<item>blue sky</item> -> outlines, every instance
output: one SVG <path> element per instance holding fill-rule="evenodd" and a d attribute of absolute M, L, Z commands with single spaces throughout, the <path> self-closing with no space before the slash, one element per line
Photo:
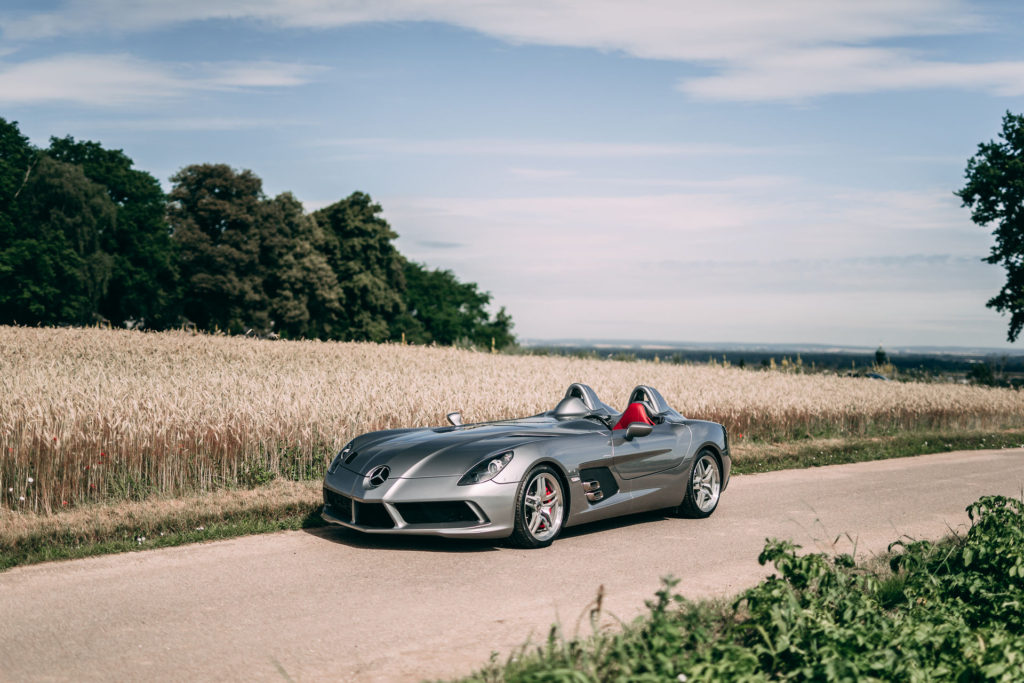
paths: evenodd
<path fill-rule="evenodd" d="M 519 336 L 738 342 L 1003 346 L 1007 321 L 983 306 L 1002 284 L 1002 269 L 981 262 L 991 245 L 991 232 L 975 226 L 952 192 L 962 184 L 964 164 L 980 142 L 996 137 L 1004 111 L 1024 112 L 1024 5 L 950 0 L 667 2 L 534 1 L 504 2 L 273 0 L 193 1 L 6 2 L 0 10 L 0 116 L 16 121 L 37 145 L 66 134 L 121 149 L 163 182 L 187 163 L 223 162 L 258 173 L 269 195 L 290 190 L 312 210 L 361 189 L 380 201 L 406 255 L 476 282 L 512 313 Z"/>

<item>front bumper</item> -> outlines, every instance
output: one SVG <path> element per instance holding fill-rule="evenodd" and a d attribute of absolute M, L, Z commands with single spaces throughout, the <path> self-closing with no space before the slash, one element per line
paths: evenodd
<path fill-rule="evenodd" d="M 421 535 L 450 537 L 505 538 L 512 534 L 514 522 L 514 499 L 517 484 L 500 484 L 492 481 L 468 486 L 456 486 L 460 477 L 435 477 L 412 479 L 392 479 L 375 489 L 365 489 L 363 476 L 340 468 L 334 475 L 327 475 L 324 484 L 324 506 L 320 515 L 325 521 L 367 533 Z"/>

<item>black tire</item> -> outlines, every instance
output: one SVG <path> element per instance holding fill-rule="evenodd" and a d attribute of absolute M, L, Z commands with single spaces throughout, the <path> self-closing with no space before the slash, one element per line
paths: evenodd
<path fill-rule="evenodd" d="M 683 500 L 676 510 L 680 516 L 690 518 L 706 518 L 714 512 L 720 499 L 722 472 L 721 464 L 712 450 L 704 448 L 694 458 L 687 476 Z"/>
<path fill-rule="evenodd" d="M 529 549 L 547 547 L 557 538 L 563 527 L 567 509 L 566 493 L 559 474 L 551 466 L 539 465 L 530 471 L 520 484 L 514 503 L 515 507 L 514 530 L 509 539 L 509 544 L 516 547 Z"/>

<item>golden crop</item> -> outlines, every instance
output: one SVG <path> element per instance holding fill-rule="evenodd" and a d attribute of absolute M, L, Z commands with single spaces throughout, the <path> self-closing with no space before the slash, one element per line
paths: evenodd
<path fill-rule="evenodd" d="M 376 429 L 443 424 L 445 412 L 461 408 L 467 421 L 481 421 L 534 414 L 552 408 L 572 381 L 590 383 L 605 401 L 621 409 L 634 384 L 652 384 L 685 416 L 723 422 L 734 436 L 785 438 L 806 433 L 857 434 L 902 429 L 993 428 L 1024 425 L 1024 398 L 1016 391 L 943 384 L 917 384 L 712 367 L 551 357 L 494 355 L 457 349 L 310 341 L 274 341 L 173 332 L 149 333 L 115 330 L 0 327 L 0 499 L 4 507 L 42 512 L 100 499 L 131 499 L 261 483 L 275 477 L 298 479 L 318 476 L 331 455 L 354 435 Z"/>

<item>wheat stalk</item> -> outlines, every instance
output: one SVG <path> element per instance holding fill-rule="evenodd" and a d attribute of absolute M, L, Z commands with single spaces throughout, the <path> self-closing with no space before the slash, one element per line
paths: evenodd
<path fill-rule="evenodd" d="M 296 479 L 319 477 L 327 460 L 353 435 L 376 429 L 443 424 L 446 411 L 462 409 L 467 421 L 483 421 L 534 414 L 552 408 L 571 381 L 587 382 L 608 402 L 620 408 L 635 384 L 652 384 L 685 416 L 722 422 L 735 434 L 774 439 L 809 433 L 860 434 L 899 429 L 999 428 L 1024 424 L 1024 400 L 1016 391 L 947 384 L 921 384 L 650 362 L 620 362 L 548 356 L 507 356 L 444 348 L 309 341 L 275 341 L 174 332 L 154 333 L 121 330 L 0 327 L 0 502 L 10 509 L 47 512 L 97 500 L 141 500 L 155 493 L 170 495 L 257 484 L 274 477 Z"/>

